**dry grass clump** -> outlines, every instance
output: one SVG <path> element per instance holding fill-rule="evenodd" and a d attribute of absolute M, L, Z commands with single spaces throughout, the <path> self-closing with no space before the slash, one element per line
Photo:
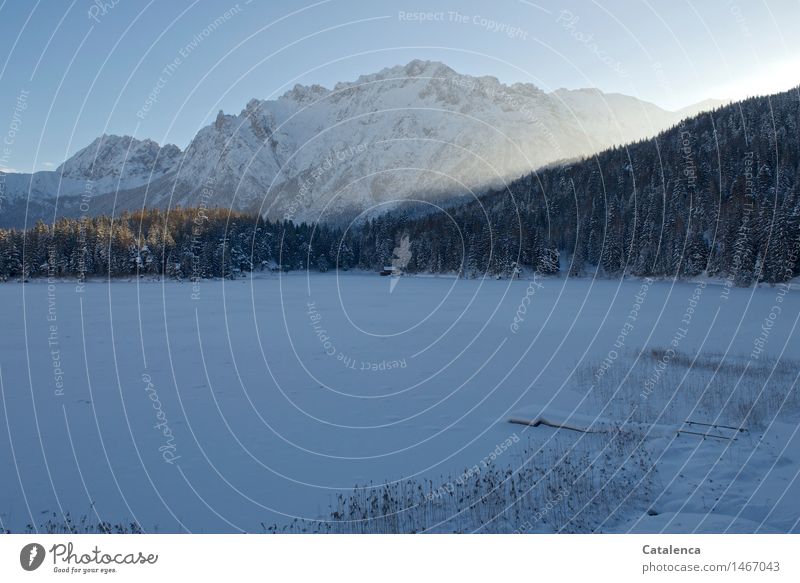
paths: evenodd
<path fill-rule="evenodd" d="M 29 534 L 35 533 L 46 534 L 144 534 L 141 526 L 134 522 L 113 524 L 106 521 L 93 521 L 86 515 L 81 516 L 76 522 L 68 511 L 63 515 L 53 512 L 47 520 L 36 526 L 28 524 L 25 532 Z"/>
<path fill-rule="evenodd" d="M 757 430 L 763 428 L 776 416 L 792 416 L 800 412 L 800 394 L 795 383 L 800 363 L 786 359 L 734 357 L 717 354 L 692 355 L 665 348 L 654 348 L 647 352 L 623 355 L 600 375 L 595 374 L 601 364 L 582 368 L 576 375 L 579 390 L 591 389 L 592 410 L 599 415 L 645 423 L 680 423 L 689 419 Z"/>
<path fill-rule="evenodd" d="M 519 454 L 517 464 L 502 468 L 492 464 L 478 472 L 444 477 L 437 480 L 403 480 L 389 484 L 356 487 L 348 494 L 338 495 L 327 516 L 318 520 L 297 520 L 283 527 L 262 525 L 266 532 L 367 534 L 440 532 L 451 533 L 593 532 L 602 524 L 605 529 L 617 519 L 612 515 L 622 500 L 641 501 L 639 511 L 645 511 L 652 491 L 652 460 L 637 436 L 629 432 L 606 434 L 580 434 L 563 431 L 541 449 L 529 444 Z M 633 490 L 638 490 L 637 496 L 629 496 Z M 637 503 L 629 502 L 626 511 Z"/>

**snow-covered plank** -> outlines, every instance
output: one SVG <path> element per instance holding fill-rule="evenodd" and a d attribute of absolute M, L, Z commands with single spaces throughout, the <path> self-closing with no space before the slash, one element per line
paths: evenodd
<path fill-rule="evenodd" d="M 541 425 L 572 430 L 587 433 L 598 433 L 618 431 L 637 431 L 648 437 L 662 437 L 676 434 L 678 430 L 676 426 L 653 424 L 625 423 L 600 416 L 587 415 L 573 412 L 547 408 L 533 408 L 532 410 L 513 413 L 508 422 L 536 427 Z"/>

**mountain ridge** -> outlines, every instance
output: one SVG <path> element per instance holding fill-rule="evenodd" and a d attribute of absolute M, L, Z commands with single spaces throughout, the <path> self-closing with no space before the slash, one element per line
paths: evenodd
<path fill-rule="evenodd" d="M 432 200 L 494 188 L 531 170 L 558 160 L 590 155 L 607 147 L 649 137 L 677 122 L 684 116 L 630 96 L 583 89 L 546 92 L 529 83 L 502 84 L 496 77 L 462 75 L 440 61 L 415 60 L 358 77 L 355 81 L 337 83 L 331 88 L 298 84 L 273 100 L 251 99 L 238 114 L 219 113 L 213 122 L 200 129 L 186 147 L 105 133 L 77 152 L 55 170 L 27 174 L 5 174 L 6 209 L 1 220 L 5 225 L 83 213 L 91 215 L 147 207 L 194 206 L 213 184 L 209 204 L 299 220 L 329 220 L 362 212 L 380 212 L 409 197 Z"/>

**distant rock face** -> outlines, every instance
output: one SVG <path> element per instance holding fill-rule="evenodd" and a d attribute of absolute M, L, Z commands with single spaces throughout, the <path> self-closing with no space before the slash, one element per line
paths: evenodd
<path fill-rule="evenodd" d="M 180 158 L 181 152 L 177 146 L 167 145 L 162 148 L 151 140 L 137 140 L 127 136 L 122 137 L 103 135 L 59 166 L 55 172 L 69 178 L 102 180 L 111 177 L 119 179 L 124 187 L 143 184 L 153 179 L 160 178 L 173 171 Z"/>
<path fill-rule="evenodd" d="M 117 136 L 101 136 L 54 171 L 5 176 L 8 201 L 28 201 L 26 208 L 50 208 L 58 195 L 60 212 L 75 214 L 77 198 L 91 185 L 91 214 L 152 206 L 160 207 L 206 205 L 258 211 L 273 218 L 324 220 L 362 211 L 381 212 L 400 200 L 476 194 L 550 162 L 592 154 L 604 148 L 652 136 L 694 111 L 669 112 L 635 98 L 592 90 L 544 92 L 529 83 L 502 84 L 495 78 L 460 75 L 443 63 L 415 60 L 406 65 L 389 68 L 330 88 L 297 85 L 275 101 L 250 100 L 239 115 L 227 115 L 220 111 L 214 123 L 201 129 L 183 152 L 176 146 Z M 714 107 L 710 102 L 697 109 Z"/>

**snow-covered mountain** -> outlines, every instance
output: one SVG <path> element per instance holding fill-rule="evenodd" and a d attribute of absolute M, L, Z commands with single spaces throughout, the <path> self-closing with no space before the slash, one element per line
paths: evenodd
<path fill-rule="evenodd" d="M 269 216 L 307 220 L 328 219 L 363 210 L 379 213 L 395 201 L 477 193 L 554 161 L 589 155 L 609 146 L 650 137 L 685 117 L 718 104 L 709 102 L 673 113 L 632 97 L 591 90 L 558 90 L 548 94 L 528 83 L 504 85 L 495 78 L 461 75 L 440 62 L 417 60 L 329 88 L 298 85 L 275 100 L 251 100 L 238 115 L 219 114 L 213 124 L 201 129 L 184 151 L 175 146 L 115 136 L 101 136 L 52 172 L 4 175 L 6 206 L 2 223 L 20 223 L 27 207 L 28 224 L 38 213 L 51 220 L 57 195 L 59 214 L 98 214 L 151 206 L 215 206 L 260 211 Z"/>

